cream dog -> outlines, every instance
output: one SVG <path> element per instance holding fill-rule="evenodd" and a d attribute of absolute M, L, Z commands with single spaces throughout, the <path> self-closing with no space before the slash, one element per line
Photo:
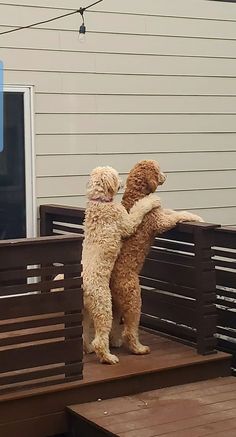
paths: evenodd
<path fill-rule="evenodd" d="M 102 363 L 114 364 L 118 362 L 118 358 L 110 353 L 109 346 L 109 337 L 112 325 L 112 302 L 109 284 L 112 270 L 117 257 L 120 251 L 122 237 L 128 237 L 134 233 L 141 222 L 145 214 L 151 210 L 160 206 L 160 202 L 158 198 L 152 195 L 146 197 L 134 204 L 129 214 L 121 204 L 113 202 L 113 198 L 118 191 L 120 183 L 117 171 L 110 167 L 97 167 L 91 173 L 87 191 L 88 200 L 84 222 L 85 230 L 82 255 L 84 302 L 84 350 L 88 353 L 94 351 Z M 95 333 L 95 337 L 91 345 L 90 340 L 90 329 L 91 321 L 93 322 Z"/>

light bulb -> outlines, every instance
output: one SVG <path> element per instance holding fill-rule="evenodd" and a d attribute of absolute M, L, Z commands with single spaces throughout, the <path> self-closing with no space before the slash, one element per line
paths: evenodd
<path fill-rule="evenodd" d="M 80 27 L 79 32 L 79 42 L 81 43 L 85 43 L 86 41 L 86 35 L 85 37 L 86 32 L 86 28 L 84 24 L 83 23 Z"/>

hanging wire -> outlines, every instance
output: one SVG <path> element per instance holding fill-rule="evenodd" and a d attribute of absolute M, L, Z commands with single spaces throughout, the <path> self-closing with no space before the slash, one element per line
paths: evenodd
<path fill-rule="evenodd" d="M 13 29 L 1 32 L 0 31 L 0 35 L 8 34 L 11 33 L 25 29 L 28 29 L 39 25 L 44 24 L 55 21 L 62 18 L 74 15 L 80 13 L 82 17 L 83 21 L 83 25 L 84 24 L 84 20 L 83 15 L 84 11 L 85 11 L 95 5 L 103 1 L 104 0 L 99 0 L 83 8 L 78 9 L 68 13 L 58 16 L 54 17 L 50 19 L 38 22 L 25 26 L 18 27 Z"/>

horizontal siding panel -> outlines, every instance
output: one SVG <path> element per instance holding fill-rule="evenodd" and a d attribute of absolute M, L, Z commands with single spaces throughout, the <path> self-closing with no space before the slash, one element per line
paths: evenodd
<path fill-rule="evenodd" d="M 136 0 L 129 0 L 129 3 L 125 0 L 109 0 L 109 3 L 105 2 L 95 6 L 92 10 L 98 12 L 103 11 L 128 13 L 132 14 L 135 13 L 143 15 L 147 14 L 156 15 L 162 15 L 166 16 L 171 15 L 183 17 L 203 18 L 227 20 L 236 20 L 236 13 L 233 3 L 228 3 L 208 2 L 204 0 L 178 0 L 178 2 L 175 0 L 154 0 L 145 0 L 145 4 Z M 47 3 L 42 4 L 42 0 L 24 0 L 24 5 L 33 6 L 48 7 L 46 8 L 78 9 L 78 4 L 77 0 L 67 0 L 66 7 L 65 6 L 65 0 L 47 0 Z M 13 5 L 19 4 L 19 0 L 7 0 L 7 3 Z M 86 1 L 81 1 L 81 6 L 87 6 Z"/>
<path fill-rule="evenodd" d="M 86 24 L 89 32 L 127 33 L 144 34 L 164 35 L 211 38 L 230 38 L 235 39 L 235 24 L 229 21 L 227 24 L 221 21 L 206 20 L 204 21 L 196 19 L 192 20 L 188 20 L 184 18 L 178 17 L 149 16 L 145 17 L 138 15 L 131 15 L 107 13 L 95 12 L 92 9 L 86 13 Z M 58 15 L 63 15 L 60 9 L 39 8 L 20 6 L 12 6 L 1 4 L 0 6 L 1 26 L 23 26 L 27 25 L 31 22 L 37 22 L 49 19 Z M 78 32 L 78 15 L 73 15 L 56 21 L 39 26 L 44 29 L 65 30 Z"/>
<path fill-rule="evenodd" d="M 123 155 L 78 155 L 38 156 L 36 161 L 37 167 L 37 176 L 44 176 L 71 175 L 85 175 L 89 174 L 92 168 L 101 165 L 110 165 L 116 167 L 119 172 L 123 173 L 127 173 L 136 162 L 137 158 L 135 154 L 126 155 L 125 160 Z M 163 154 L 161 153 L 149 155 L 144 153 L 139 155 L 139 160 L 146 159 L 157 159 L 160 163 L 164 171 L 175 172 L 179 171 L 208 170 L 212 170 L 235 169 L 236 159 L 236 151 L 234 152 L 222 153 L 219 160 L 219 155 L 217 152 L 213 153 L 206 153 L 184 154 L 172 153 L 171 159 L 169 154 Z"/>
<path fill-rule="evenodd" d="M 52 51 L 24 49 L 6 48 L 1 49 L 1 57 L 4 61 L 5 70 L 17 70 L 42 71 L 74 72 L 123 74 L 146 75 L 178 75 L 209 76 L 221 76 L 236 77 L 236 59 L 210 58 L 203 58 L 200 63 L 199 58 L 193 57 L 152 56 L 144 54 L 129 55 L 129 59 L 127 59 L 127 54 L 93 53 L 65 51 Z"/>
<path fill-rule="evenodd" d="M 236 207 L 221 207 L 219 206 L 210 208 L 209 205 L 205 208 L 190 208 L 187 210 L 201 216 L 206 222 L 212 223 L 216 223 L 225 225 L 232 224 L 236 224 L 236 219 L 235 221 L 236 213 Z M 86 203 L 86 196 L 79 196 L 77 197 L 64 197 L 58 198 L 54 197 L 50 198 L 44 198 L 38 199 L 38 206 L 42 204 L 56 204 L 61 205 L 81 207 L 85 207 Z M 179 203 L 176 210 L 183 210 L 187 209 L 187 206 L 183 206 L 181 207 Z M 117 195 L 115 200 L 120 201 L 121 199 L 121 195 Z M 173 208 L 173 205 L 169 205 L 168 206 Z"/>
<path fill-rule="evenodd" d="M 161 198 L 163 207 L 177 209 L 187 209 L 217 207 L 220 205 L 220 207 L 228 207 L 230 204 L 233 208 L 235 206 L 233 200 L 236 194 L 236 189 L 232 189 L 227 191 L 227 194 L 225 190 L 207 190 L 203 191 L 183 192 L 179 191 L 173 192 L 161 192 Z M 68 198 L 74 199 L 75 197 L 82 200 L 83 195 L 79 196 L 62 196 L 54 197 L 54 200 L 56 199 L 56 203 L 59 203 L 62 199 L 64 204 L 64 200 L 68 201 Z M 55 203 L 53 200 L 52 203 Z M 50 197 L 50 201 L 52 200 Z"/>
<path fill-rule="evenodd" d="M 64 134 L 71 133 L 81 133 L 86 132 L 90 133 L 141 132 L 202 132 L 227 132 L 229 131 L 234 132 L 236 129 L 236 115 L 193 115 L 145 114 L 121 114 L 118 116 L 114 114 L 38 114 L 36 121 L 36 133 L 42 134 L 49 133 L 55 134 L 60 133 Z"/>
<path fill-rule="evenodd" d="M 184 192 L 180 191 L 172 192 L 165 192 L 161 193 L 161 196 L 164 206 L 173 208 L 174 209 L 179 208 L 186 209 L 197 208 L 201 208 L 218 207 L 219 205 L 222 207 L 235 206 L 236 188 L 234 189 L 224 190 L 220 190 L 190 191 Z"/>
<path fill-rule="evenodd" d="M 5 83 L 16 85 L 33 85 L 35 90 L 37 177 L 38 203 L 59 203 L 78 206 L 84 206 L 86 200 L 85 193 L 88 174 L 94 166 L 109 164 L 120 170 L 124 178 L 134 163 L 141 159 L 157 159 L 168 174 L 166 184 L 159 190 L 165 206 L 180 209 L 190 209 L 203 216 L 205 220 L 224 224 L 235 223 L 236 219 L 235 193 L 236 87 L 236 5 L 202 0 L 146 0 L 145 4 L 132 0 L 109 0 L 93 7 L 86 15 L 87 41 L 84 46 L 78 43 L 78 28 L 82 18 L 76 15 L 31 29 L 1 36 L 1 57 L 5 63 Z M 74 0 L 24 0 L 23 5 L 17 0 L 10 0 L 0 7 L 0 30 L 31 23 L 59 15 L 81 6 Z"/>
<path fill-rule="evenodd" d="M 110 96 L 93 96 L 49 94 L 37 94 L 35 97 L 35 104 L 37 109 L 37 113 L 91 113 L 95 112 L 124 113 L 130 112 L 135 113 L 150 113 L 152 112 L 161 113 L 236 113 L 236 97 L 221 97 L 191 96 Z"/>
<path fill-rule="evenodd" d="M 236 40 L 224 40 L 184 38 L 146 35 L 109 34 L 109 36 L 103 33 L 91 33 L 87 35 L 86 44 L 80 44 L 78 38 L 78 32 L 42 30 L 35 28 L 33 29 L 24 29 L 19 32 L 1 35 L 1 46 L 5 48 L 9 47 L 18 48 L 35 48 L 49 50 L 58 50 L 82 52 L 98 52 L 121 53 L 138 53 L 158 55 L 181 55 L 190 56 L 225 57 L 235 57 L 236 44 Z M 7 28 L 0 27 L 0 31 L 6 30 Z"/>
<path fill-rule="evenodd" d="M 228 188 L 232 187 L 236 188 L 236 170 L 232 171 L 222 171 L 202 172 L 190 173 L 192 172 L 178 173 L 169 173 L 166 181 L 163 186 L 157 189 L 161 196 L 163 191 L 168 191 L 172 190 L 176 191 L 181 190 L 187 191 L 188 190 L 202 190 L 202 196 L 205 195 L 204 189 Z M 37 178 L 37 193 L 38 197 L 51 197 L 55 196 L 82 195 L 86 193 L 86 185 L 88 181 L 88 176 L 70 176 L 66 177 L 47 177 Z M 122 175 L 122 179 L 125 181 L 127 175 Z"/>
<path fill-rule="evenodd" d="M 150 76 L 148 79 L 144 76 L 131 76 L 125 75 L 119 76 L 119 81 L 116 75 L 68 73 L 40 72 L 16 71 L 6 71 L 5 78 L 5 84 L 10 84 L 35 85 L 35 92 L 63 93 L 104 94 L 117 94 L 164 95 L 236 95 L 236 78 L 215 78 L 193 77 L 156 77 Z"/>
<path fill-rule="evenodd" d="M 121 154 L 132 153 L 139 154 L 145 152 L 152 152 L 156 153 L 161 151 L 172 152 L 184 151 L 188 152 L 195 151 L 207 151 L 205 150 L 219 151 L 230 150 L 235 151 L 236 137 L 236 133 L 207 133 L 209 134 L 201 133 L 196 134 L 191 133 L 179 134 L 137 134 L 119 134 L 115 135 L 109 134 L 89 135 L 58 135 L 36 135 L 36 148 L 37 154 L 57 154 L 98 153 L 117 153 Z"/>
<path fill-rule="evenodd" d="M 236 207 L 229 207 L 225 208 L 218 205 L 217 208 L 208 208 L 189 210 L 190 211 L 204 218 L 205 221 L 211 223 L 215 223 L 225 225 L 229 225 L 231 224 L 236 226 Z"/>

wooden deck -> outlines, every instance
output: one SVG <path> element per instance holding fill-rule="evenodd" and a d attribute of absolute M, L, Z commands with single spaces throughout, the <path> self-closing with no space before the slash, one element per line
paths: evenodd
<path fill-rule="evenodd" d="M 95 401 L 99 398 L 106 399 L 138 393 L 159 388 L 172 386 L 186 383 L 229 375 L 231 358 L 228 354 L 220 353 L 204 356 L 198 355 L 193 348 L 147 332 L 142 332 L 141 337 L 144 342 L 151 346 L 152 354 L 144 356 L 135 356 L 122 349 L 118 352 L 120 363 L 113 366 L 101 365 L 93 354 L 85 357 L 84 374 L 83 380 L 36 388 L 0 395 L 0 436 L 7 437 L 43 437 L 67 431 L 68 425 L 66 414 L 66 407 L 73 404 L 80 404 Z"/>
<path fill-rule="evenodd" d="M 123 397 L 80 405 L 73 406 L 68 409 L 70 417 L 70 426 L 73 437 L 81 436 L 98 437 L 104 437 L 108 436 L 119 437 L 200 437 L 204 436 L 225 437 L 236 437 L 236 379 L 232 377 L 215 379 L 210 381 L 157 390 L 141 393 L 137 395 Z"/>

